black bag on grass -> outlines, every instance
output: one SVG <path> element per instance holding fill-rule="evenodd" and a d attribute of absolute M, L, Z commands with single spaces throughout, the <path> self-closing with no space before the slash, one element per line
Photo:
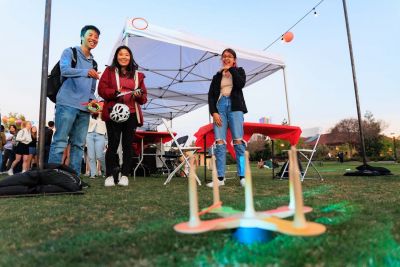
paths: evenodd
<path fill-rule="evenodd" d="M 77 192 L 82 190 L 82 182 L 74 170 L 64 165 L 58 164 L 47 164 L 43 170 L 31 170 L 24 173 L 20 173 L 7 177 L 0 181 L 0 195 L 14 195 L 29 194 L 52 193 Z"/>

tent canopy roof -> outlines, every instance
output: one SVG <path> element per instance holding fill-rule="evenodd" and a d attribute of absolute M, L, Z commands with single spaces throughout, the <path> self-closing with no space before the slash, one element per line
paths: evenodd
<path fill-rule="evenodd" d="M 199 108 L 207 104 L 209 86 L 213 75 L 221 68 L 220 54 L 223 50 L 229 47 L 236 51 L 238 65 L 244 68 L 246 75 L 246 87 L 284 67 L 283 61 L 276 57 L 272 57 L 261 51 L 253 51 L 229 45 L 216 41 L 195 36 L 191 34 L 164 28 L 150 24 L 143 31 L 134 27 L 134 19 L 128 19 L 124 29 L 115 46 L 111 55 L 110 63 L 117 47 L 124 44 L 130 47 L 141 72 L 145 74 L 146 78 L 145 82 L 148 92 L 148 102 L 142 106 L 144 117 L 144 129 L 154 129 L 162 123 L 161 118 L 172 119 Z"/>

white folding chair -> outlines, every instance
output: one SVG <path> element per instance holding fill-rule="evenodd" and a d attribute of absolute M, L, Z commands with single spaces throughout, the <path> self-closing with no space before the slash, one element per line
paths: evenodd
<path fill-rule="evenodd" d="M 321 132 L 321 129 L 317 127 L 316 128 L 312 128 L 303 130 L 302 135 L 305 139 L 304 144 L 313 144 L 313 148 L 298 148 L 297 151 L 301 157 L 305 159 L 307 163 L 306 164 L 306 168 L 301 173 L 301 181 L 302 181 L 307 178 L 306 177 L 307 172 L 310 166 L 315 170 L 319 177 L 322 182 L 324 180 L 323 179 L 320 173 L 312 161 L 318 145 L 321 135 L 320 130 Z M 287 163 L 286 165 L 283 172 L 282 171 L 281 178 L 282 178 L 287 170 L 288 172 L 287 167 Z"/>
<path fill-rule="evenodd" d="M 190 151 L 194 153 L 198 150 L 202 148 L 200 147 L 182 147 L 176 139 L 172 130 L 169 126 L 167 121 L 163 118 L 162 119 L 163 123 L 165 126 L 168 132 L 171 136 L 174 144 L 176 145 L 176 149 L 177 149 L 184 160 L 170 173 L 164 184 L 165 185 L 170 182 L 170 181 L 175 174 L 175 173 L 181 169 L 184 164 L 186 164 L 186 166 L 190 166 L 189 160 L 187 156 L 185 155 L 184 151 Z M 201 185 L 201 183 L 197 175 L 195 175 L 195 177 L 199 185 Z"/>

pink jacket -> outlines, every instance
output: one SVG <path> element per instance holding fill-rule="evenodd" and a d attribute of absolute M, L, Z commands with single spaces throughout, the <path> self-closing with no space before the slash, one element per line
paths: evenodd
<path fill-rule="evenodd" d="M 116 80 L 115 67 L 107 67 L 101 77 L 98 87 L 98 92 L 100 96 L 104 99 L 104 104 L 102 114 L 102 120 L 106 121 L 110 120 L 110 113 L 113 107 L 117 103 L 122 103 L 122 98 L 124 99 L 123 103 L 129 106 L 130 110 L 135 110 L 138 114 L 138 126 L 143 126 L 143 116 L 141 106 L 147 102 L 147 90 L 144 83 L 144 79 L 145 77 L 143 73 L 138 72 L 138 81 L 139 83 L 138 88 L 142 89 L 142 94 L 139 98 L 134 96 L 130 97 L 128 102 L 126 101 L 126 97 L 117 97 L 118 93 L 119 94 Z"/>

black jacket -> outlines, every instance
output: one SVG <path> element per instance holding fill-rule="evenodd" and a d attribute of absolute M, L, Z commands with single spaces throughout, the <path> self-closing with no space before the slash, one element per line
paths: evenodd
<path fill-rule="evenodd" d="M 244 69 L 240 67 L 238 68 L 236 67 L 232 67 L 227 70 L 231 73 L 232 77 L 233 86 L 230 98 L 231 98 L 231 107 L 232 111 L 242 111 L 243 113 L 247 113 L 247 110 L 242 90 L 245 85 L 246 81 L 246 75 Z M 221 82 L 222 78 L 222 71 L 218 71 L 213 77 L 208 94 L 209 111 L 211 115 L 214 113 L 218 113 L 217 107 L 217 103 L 220 95 Z"/>
<path fill-rule="evenodd" d="M 50 146 L 52 141 L 53 133 L 52 129 L 50 129 L 50 128 L 46 126 L 45 129 L 45 146 Z"/>

